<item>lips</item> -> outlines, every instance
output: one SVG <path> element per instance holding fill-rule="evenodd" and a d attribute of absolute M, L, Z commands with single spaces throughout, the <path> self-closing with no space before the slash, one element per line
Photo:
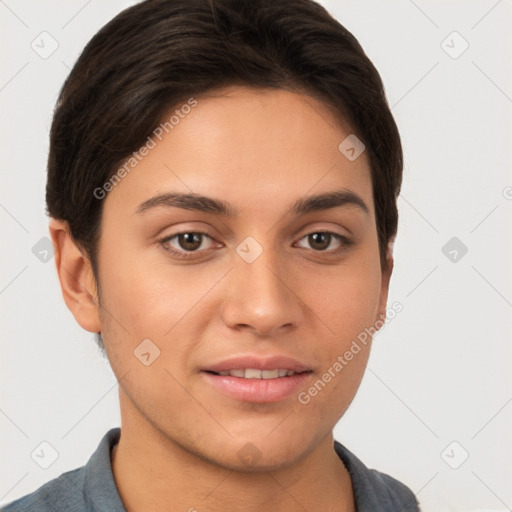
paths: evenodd
<path fill-rule="evenodd" d="M 263 356 L 244 355 L 242 356 L 235 356 L 212 364 L 204 368 L 203 371 L 218 373 L 237 370 L 251 371 L 252 370 L 269 371 L 282 370 L 291 371 L 295 373 L 301 373 L 312 370 L 311 366 L 290 357 L 282 355 L 276 355 L 263 357 Z M 261 378 L 259 377 L 245 377 L 248 378 Z"/>
<path fill-rule="evenodd" d="M 215 363 L 204 368 L 201 372 L 207 384 L 221 394 L 235 400 L 258 403 L 278 402 L 288 398 L 302 388 L 313 372 L 312 368 L 306 364 L 290 357 L 277 355 L 264 357 L 252 356 L 244 356 L 234 357 Z"/>

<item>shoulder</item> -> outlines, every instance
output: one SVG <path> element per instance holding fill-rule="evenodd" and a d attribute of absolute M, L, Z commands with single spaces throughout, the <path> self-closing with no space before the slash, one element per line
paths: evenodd
<path fill-rule="evenodd" d="M 22 497 L 0 508 L 0 512 L 54 512 L 58 510 L 67 510 L 81 512 L 87 510 L 84 492 L 84 466 L 62 474 L 58 477 L 46 483 L 33 492 Z"/>
<path fill-rule="evenodd" d="M 418 502 L 414 494 L 405 484 L 386 474 L 373 469 L 369 469 L 356 456 L 340 443 L 336 441 L 334 443 L 335 450 L 349 472 L 352 480 L 353 488 L 358 511 L 363 512 L 377 510 L 384 512 L 419 512 Z"/>
<path fill-rule="evenodd" d="M 58 477 L 46 483 L 33 492 L 22 497 L 0 508 L 0 512 L 55 512 L 59 511 L 76 512 L 84 512 L 104 510 L 111 512 L 126 512 L 119 495 L 113 476 L 110 457 L 111 449 L 118 441 L 120 437 L 120 428 L 113 428 L 106 433 L 85 466 L 63 473 Z"/>

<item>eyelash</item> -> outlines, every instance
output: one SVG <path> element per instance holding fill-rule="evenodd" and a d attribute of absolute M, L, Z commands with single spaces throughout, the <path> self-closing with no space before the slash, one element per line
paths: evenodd
<path fill-rule="evenodd" d="M 188 231 L 182 231 L 166 237 L 158 242 L 162 247 L 162 248 L 177 258 L 187 260 L 185 259 L 195 258 L 197 254 L 202 251 L 198 249 L 192 251 L 178 250 L 166 245 L 172 240 L 183 234 L 196 234 L 214 240 L 211 236 L 204 232 Z M 339 241 L 341 245 L 338 249 L 332 250 L 316 250 L 312 249 L 313 252 L 331 256 L 335 256 L 340 254 L 353 245 L 353 241 L 343 235 L 329 231 L 313 231 L 301 237 L 300 241 L 314 234 L 327 234 Z"/>

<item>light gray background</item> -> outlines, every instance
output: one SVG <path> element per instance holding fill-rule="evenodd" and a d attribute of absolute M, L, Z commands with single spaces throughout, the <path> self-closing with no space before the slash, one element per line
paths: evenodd
<path fill-rule="evenodd" d="M 358 39 L 382 75 L 405 149 L 405 178 L 399 203 L 400 221 L 389 305 L 398 300 L 405 308 L 375 339 L 373 352 L 359 393 L 334 435 L 367 464 L 398 478 L 415 490 L 425 511 L 509 510 L 512 506 L 512 459 L 511 314 L 512 310 L 511 233 L 512 192 L 511 157 L 512 63 L 510 35 L 512 0 L 466 0 L 438 2 L 404 0 L 323 0 L 324 4 Z M 85 463 L 108 428 L 120 425 L 117 384 L 107 363 L 99 356 L 92 335 L 79 328 L 61 298 L 53 257 L 44 264 L 31 250 L 48 233 L 44 207 L 45 168 L 52 111 L 59 88 L 84 45 L 104 23 L 133 1 L 56 1 L 0 0 L 0 33 L 3 58 L 0 70 L 0 112 L 2 169 L 0 196 L 1 256 L 0 291 L 1 350 L 0 459 L 0 504 L 12 501 L 62 473 Z M 48 470 L 40 467 L 30 456 L 46 440 L 59 454 Z M 468 253 L 454 262 L 441 249 L 454 236 L 468 248 Z M 51 50 L 52 38 L 59 44 L 55 52 L 44 59 L 37 53 Z M 456 470 L 463 458 L 467 451 L 469 458 Z M 467 40 L 469 48 L 458 57 Z"/>

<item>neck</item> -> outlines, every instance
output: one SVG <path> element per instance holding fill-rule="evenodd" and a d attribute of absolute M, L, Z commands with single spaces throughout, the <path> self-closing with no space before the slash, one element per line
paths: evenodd
<path fill-rule="evenodd" d="M 315 450 L 295 465 L 274 471 L 256 472 L 245 472 L 235 471 L 213 464 L 185 451 L 168 440 L 165 446 L 157 435 L 153 441 L 131 433 L 129 429 L 124 429 L 119 442 L 112 450 L 112 468 L 117 487 L 127 512 L 137 512 L 147 510 L 167 510 L 171 504 L 173 510 L 219 512 L 232 509 L 255 512 L 270 508 L 277 512 L 291 512 L 309 510 L 335 510 L 341 512 L 355 512 L 352 484 L 347 470 L 333 449 L 332 435 L 326 436 Z"/>

